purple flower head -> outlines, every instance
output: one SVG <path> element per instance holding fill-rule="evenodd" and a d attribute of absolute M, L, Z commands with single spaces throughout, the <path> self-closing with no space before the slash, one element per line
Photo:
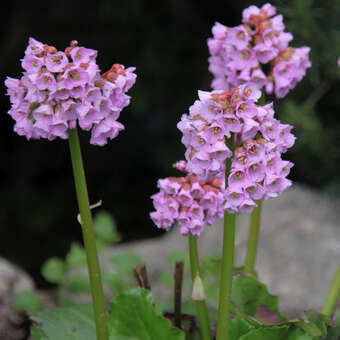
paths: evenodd
<path fill-rule="evenodd" d="M 217 22 L 212 29 L 213 36 L 207 40 L 210 54 L 209 61 L 209 71 L 213 74 L 212 89 L 229 91 L 234 87 L 250 82 L 256 84 L 259 89 L 263 88 L 269 94 L 275 93 L 278 98 L 284 97 L 304 77 L 307 68 L 311 66 L 308 56 L 309 48 L 305 47 L 293 49 L 288 45 L 293 39 L 292 33 L 284 32 L 283 15 L 276 15 L 276 7 L 268 3 L 261 7 L 251 6 L 243 11 L 242 25 L 229 28 Z M 287 50 L 294 50 L 295 52 L 291 59 L 287 58 Z M 268 63 L 268 67 L 263 66 Z"/>
<path fill-rule="evenodd" d="M 186 170 L 191 174 L 196 174 L 201 180 L 208 180 L 216 177 L 220 177 L 225 168 L 225 160 L 233 155 L 226 145 L 225 140 L 233 138 L 238 145 L 259 135 L 276 145 L 277 149 L 281 152 L 286 152 L 294 143 L 295 138 L 291 133 L 291 126 L 282 124 L 274 118 L 274 111 L 271 103 L 263 106 L 256 104 L 262 92 L 253 84 L 244 84 L 230 92 L 220 90 L 211 92 L 199 91 L 199 99 L 189 108 L 189 114 L 184 114 L 177 126 L 183 134 L 182 141 L 186 148 L 185 156 L 187 161 Z M 255 164 L 263 155 L 263 148 L 257 145 L 247 145 L 251 161 Z"/>
<path fill-rule="evenodd" d="M 91 130 L 91 143 L 95 145 L 105 145 L 109 139 L 115 138 L 124 127 L 118 120 L 121 112 L 130 102 L 130 97 L 125 93 L 134 85 L 136 78 L 134 72 L 135 68 L 131 67 L 125 69 L 123 65 L 116 64 L 107 72 L 102 75 L 96 62 L 97 51 L 79 46 L 77 41 L 72 41 L 70 47 L 66 48 L 65 52 L 59 51 L 54 47 L 30 38 L 29 43 L 22 61 L 22 66 L 26 71 L 20 79 L 7 78 L 5 82 L 12 106 L 9 113 L 15 121 L 14 131 L 31 139 L 45 138 L 49 140 L 53 140 L 58 137 L 64 139 L 68 139 L 68 130 L 74 128 L 78 125 L 85 130 Z"/>
<path fill-rule="evenodd" d="M 196 175 L 188 175 L 185 177 L 171 177 L 164 179 L 158 181 L 159 192 L 152 196 L 154 206 L 156 210 L 149 215 L 158 228 L 170 229 L 172 225 L 176 222 L 180 225 L 180 230 L 181 234 L 186 235 L 189 233 L 199 236 L 204 229 L 204 225 L 214 223 L 215 219 L 221 217 L 224 210 L 225 200 L 223 192 L 224 190 L 224 182 L 218 178 L 207 182 L 199 181 Z M 184 165 L 185 161 L 181 161 L 180 164 Z"/>

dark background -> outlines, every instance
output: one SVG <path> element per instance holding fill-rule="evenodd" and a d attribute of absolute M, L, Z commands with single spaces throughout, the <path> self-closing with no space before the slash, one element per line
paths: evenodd
<path fill-rule="evenodd" d="M 72 241 L 81 239 L 80 229 L 76 220 L 77 208 L 67 141 L 27 141 L 13 132 L 13 121 L 8 114 L 9 102 L 3 83 L 6 76 L 21 78 L 21 61 L 29 36 L 62 50 L 75 38 L 82 45 L 99 51 L 97 61 L 102 71 L 106 71 L 115 62 L 137 67 L 138 81 L 130 92 L 132 99 L 130 106 L 123 111 L 120 120 L 127 129 L 105 147 L 91 147 L 87 133 L 81 133 L 83 153 L 91 202 L 103 201 L 103 208 L 115 215 L 124 242 L 134 239 L 152 237 L 161 234 L 147 217 L 153 206 L 149 196 L 157 191 L 156 179 L 177 174 L 170 165 L 184 157 L 184 148 L 180 141 L 181 135 L 175 125 L 196 98 L 198 89 L 209 90 L 212 77 L 208 71 L 206 39 L 211 35 L 211 28 L 216 20 L 230 27 L 241 24 L 242 9 L 252 4 L 261 6 L 265 1 L 258 1 L 132 0 L 62 1 L 12 1 L 2 5 L 0 67 L 0 103 L 1 107 L 0 142 L 0 255 L 22 266 L 35 277 L 40 285 L 44 283 L 39 275 L 40 263 L 53 255 L 64 256 Z M 295 38 L 291 46 L 299 47 L 303 45 L 312 46 L 311 57 L 313 64 L 306 77 L 286 98 L 275 105 L 278 116 L 284 121 L 295 125 L 296 145 L 287 157 L 296 163 L 291 177 L 298 182 L 308 185 L 338 200 L 340 187 L 339 129 L 340 125 L 340 83 L 337 59 L 340 54 L 340 0 L 313 1 L 309 0 L 271 1 L 285 17 L 286 30 L 292 32 Z"/>

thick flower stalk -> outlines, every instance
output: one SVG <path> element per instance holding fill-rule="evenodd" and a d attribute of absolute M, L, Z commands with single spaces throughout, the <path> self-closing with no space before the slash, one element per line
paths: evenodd
<path fill-rule="evenodd" d="M 312 67 L 308 56 L 310 48 L 305 46 L 298 48 L 289 47 L 289 43 L 293 40 L 292 34 L 284 31 L 283 15 L 276 15 L 276 8 L 268 3 L 261 8 L 251 6 L 243 11 L 242 25 L 234 27 L 227 27 L 219 23 L 215 24 L 212 29 L 213 37 L 208 39 L 208 45 L 210 53 L 209 64 L 209 70 L 214 76 L 212 88 L 216 90 L 228 90 L 245 83 L 254 83 L 260 88 L 264 87 L 267 94 L 275 93 L 277 98 L 283 98 L 304 77 L 307 68 Z"/>
<path fill-rule="evenodd" d="M 74 129 L 78 124 L 83 130 L 91 131 L 91 138 L 90 143 L 96 145 L 103 145 L 107 143 L 107 139 L 114 139 L 125 126 L 117 121 L 123 108 L 129 104 L 130 98 L 126 93 L 133 85 L 136 79 L 133 67 L 125 69 L 123 65 L 116 64 L 107 72 L 101 75 L 99 68 L 96 63 L 97 51 L 83 47 L 78 46 L 77 41 L 72 41 L 70 45 L 64 52 L 30 38 L 29 43 L 22 61 L 22 66 L 25 70 L 21 79 L 7 78 L 5 82 L 12 106 L 8 113 L 15 119 L 14 131 L 20 135 L 24 135 L 28 139 L 43 139 L 53 140 L 58 137 L 67 140 L 69 136 L 68 129 Z"/>
<path fill-rule="evenodd" d="M 329 317 L 331 317 L 335 311 L 339 301 L 340 297 L 340 265 L 339 265 L 336 273 L 330 288 L 324 305 L 321 312 Z M 340 56 L 337 61 L 337 65 L 340 66 Z"/>
<path fill-rule="evenodd" d="M 185 177 L 171 177 L 158 180 L 158 186 L 160 192 L 152 196 L 154 206 L 156 210 L 150 214 L 152 219 L 158 228 L 162 228 L 168 230 L 177 222 L 180 226 L 180 232 L 184 235 L 191 234 L 198 237 L 203 231 L 206 224 L 213 224 L 216 218 L 222 218 L 224 213 L 224 181 L 218 178 L 208 181 L 199 180 L 196 175 L 188 175 Z M 177 168 L 185 171 L 185 162 L 182 161 L 177 163 Z"/>

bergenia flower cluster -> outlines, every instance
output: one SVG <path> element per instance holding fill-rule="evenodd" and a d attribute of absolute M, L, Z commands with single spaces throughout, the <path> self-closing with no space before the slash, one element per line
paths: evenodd
<path fill-rule="evenodd" d="M 225 198 L 226 202 L 225 207 L 228 212 L 233 213 L 241 212 L 250 213 L 256 205 L 256 200 L 265 200 L 277 196 L 291 186 L 291 181 L 286 178 L 292 168 L 293 163 L 281 159 L 281 155 L 275 143 L 270 142 L 265 139 L 262 138 L 254 140 L 246 140 L 243 145 L 235 150 L 232 162 L 230 174 L 228 178 L 228 185 L 225 194 Z"/>
<path fill-rule="evenodd" d="M 213 224 L 216 218 L 222 218 L 224 213 L 224 180 L 217 178 L 206 182 L 199 180 L 196 175 L 188 175 L 185 177 L 171 177 L 158 180 L 158 187 L 161 191 L 152 196 L 154 206 L 156 210 L 150 214 L 152 219 L 158 228 L 162 228 L 168 230 L 177 222 L 180 226 L 180 230 L 181 234 L 186 235 L 189 233 L 199 236 L 204 229 L 205 224 Z M 177 168 L 185 171 L 186 163 L 182 161 L 178 164 Z"/>
<path fill-rule="evenodd" d="M 233 155 L 226 142 L 229 139 L 232 144 L 241 144 L 247 140 L 255 138 L 257 135 L 275 144 L 277 151 L 283 153 L 294 144 L 295 138 L 291 132 L 292 126 L 285 124 L 274 118 L 274 112 L 272 103 L 263 106 L 256 104 L 262 93 L 255 86 L 243 85 L 229 92 L 221 91 L 204 92 L 198 91 L 199 99 L 189 109 L 189 115 L 184 114 L 177 126 L 183 134 L 182 141 L 186 148 L 185 156 L 187 161 L 187 171 L 192 174 L 196 174 L 202 181 L 225 176 L 225 160 Z"/>
<path fill-rule="evenodd" d="M 292 34 L 284 31 L 285 28 L 282 15 L 276 15 L 276 8 L 269 4 L 265 4 L 261 9 L 256 6 L 251 6 L 243 11 L 243 24 L 235 27 L 227 27 L 219 23 L 215 24 L 212 29 L 213 37 L 208 39 L 208 45 L 210 53 L 209 64 L 209 70 L 213 73 L 214 77 L 211 87 L 216 90 L 229 90 L 244 83 L 255 83 L 260 88 L 264 87 L 267 94 L 275 93 L 277 98 L 282 98 L 301 81 L 311 64 L 308 57 L 310 49 L 309 47 L 292 48 L 287 45 L 293 38 Z"/>
<path fill-rule="evenodd" d="M 91 130 L 91 138 L 90 143 L 96 145 L 103 145 L 107 143 L 107 139 L 115 138 L 124 126 L 117 121 L 123 108 L 129 104 L 131 98 L 125 93 L 134 85 L 136 78 L 133 67 L 125 69 L 123 65 L 116 64 L 107 72 L 101 75 L 99 68 L 96 63 L 97 51 L 79 46 L 76 41 L 72 41 L 69 47 L 63 52 L 57 49 L 30 38 L 29 43 L 22 61 L 22 66 L 25 70 L 21 79 L 7 78 L 5 82 L 12 106 L 9 113 L 15 121 L 14 131 L 28 139 L 36 139 L 45 138 L 52 141 L 57 137 L 68 139 L 68 129 L 72 129 L 79 125 L 82 129 L 87 131 Z"/>

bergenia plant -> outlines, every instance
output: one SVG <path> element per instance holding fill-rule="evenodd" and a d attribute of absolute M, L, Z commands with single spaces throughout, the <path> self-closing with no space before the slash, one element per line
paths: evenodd
<path fill-rule="evenodd" d="M 59 51 L 54 47 L 30 38 L 22 63 L 24 70 L 22 79 L 7 78 L 5 82 L 12 106 L 8 112 L 15 121 L 14 131 L 28 139 L 44 139 L 53 140 L 58 137 L 69 140 L 70 149 L 84 242 L 87 258 L 96 327 L 97 339 L 102 340 L 108 340 L 108 332 L 106 310 L 101 275 L 90 207 L 77 129 L 79 125 L 82 130 L 91 131 L 90 143 L 96 145 L 105 145 L 109 139 L 115 138 L 124 126 L 117 121 L 123 108 L 129 104 L 130 98 L 126 93 L 133 85 L 136 79 L 133 67 L 125 69 L 123 65 L 114 64 L 110 70 L 101 74 L 99 68 L 96 63 L 97 51 L 79 46 L 77 41 L 73 41 L 64 51 Z"/>
<path fill-rule="evenodd" d="M 197 252 L 196 237 L 203 231 L 206 224 L 212 224 L 215 218 L 225 216 L 225 238 L 224 250 L 227 254 L 222 258 L 226 263 L 222 264 L 222 278 L 220 308 L 220 319 L 225 319 L 217 326 L 217 336 L 224 340 L 229 328 L 227 320 L 230 306 L 224 294 L 230 294 L 233 265 L 235 214 L 239 212 L 249 213 L 264 200 L 278 196 L 291 185 L 291 181 L 286 178 L 293 164 L 291 162 L 282 160 L 281 156 L 294 144 L 295 136 L 290 132 L 292 127 L 274 118 L 273 104 L 258 105 L 262 93 L 255 86 L 244 84 L 229 92 L 218 90 L 210 92 L 199 91 L 199 99 L 189 108 L 189 115 L 184 114 L 177 126 L 183 134 L 182 142 L 186 147 L 185 155 L 187 162 L 184 169 L 190 174 L 184 178 L 169 178 L 158 182 L 161 192 L 153 196 L 156 212 L 151 213 L 151 217 L 159 228 L 169 229 L 176 221 L 180 226 L 181 234 L 189 234 L 189 248 Z M 202 330 L 205 334 L 205 340 L 210 338 L 204 328 L 209 323 L 198 308 Z M 247 270 L 252 273 L 254 262 Z M 193 282 L 200 273 L 196 271 Z M 213 183 L 218 183 L 218 185 L 211 189 Z M 256 256 L 252 252 L 251 259 Z"/>
<path fill-rule="evenodd" d="M 179 223 L 181 233 L 188 236 L 194 291 L 196 282 L 200 275 L 197 245 L 197 238 L 204 230 L 204 226 L 211 224 L 224 213 L 224 232 L 220 283 L 218 317 L 216 335 L 217 340 L 230 340 L 230 329 L 232 278 L 234 266 L 235 213 L 252 213 L 246 260 L 242 270 L 245 275 L 254 276 L 259 234 L 262 201 L 278 196 L 293 184 L 287 177 L 293 165 L 290 161 L 283 159 L 283 154 L 294 145 L 295 137 L 291 132 L 292 126 L 282 123 L 276 118 L 273 103 L 266 103 L 265 94 L 274 94 L 278 98 L 282 98 L 301 81 L 311 64 L 308 57 L 309 47 L 291 48 L 288 43 L 293 39 L 292 33 L 284 32 L 283 15 L 276 15 L 276 8 L 266 3 L 262 8 L 252 6 L 244 10 L 242 25 L 229 28 L 217 22 L 213 28 L 213 38 L 208 38 L 208 45 L 211 56 L 209 60 L 209 70 L 213 73 L 212 92 L 198 91 L 199 98 L 182 117 L 177 126 L 183 134 L 182 141 L 186 148 L 185 152 L 187 177 L 160 180 L 158 184 L 161 192 L 153 196 L 156 211 L 150 214 L 158 228 L 169 230 L 174 223 Z M 207 340 L 212 339 L 204 298 L 196 305 L 200 323 L 202 339 Z M 328 317 L 333 313 L 336 301 L 339 296 L 339 278 L 335 280 L 323 311 Z M 206 197 L 209 193 L 202 188 L 214 182 L 221 183 L 209 200 L 210 207 L 207 208 Z"/>
<path fill-rule="evenodd" d="M 335 277 L 321 314 L 308 314 L 305 319 L 288 320 L 280 314 L 277 301 L 256 278 L 255 263 L 258 246 L 262 201 L 279 196 L 293 184 L 288 176 L 293 165 L 284 155 L 295 143 L 291 125 L 282 123 L 276 117 L 273 103 L 266 100 L 266 93 L 282 99 L 304 77 L 307 68 L 311 66 L 308 47 L 293 48 L 289 46 L 293 35 L 284 31 L 283 19 L 272 5 L 266 4 L 261 8 L 251 6 L 244 10 L 241 26 L 229 28 L 217 22 L 213 28 L 213 38 L 207 39 L 210 52 L 209 69 L 213 74 L 212 91 L 198 91 L 198 98 L 189 109 L 189 114 L 183 114 L 177 126 L 183 135 L 182 142 L 186 149 L 183 160 L 176 163 L 175 167 L 182 172 L 182 177 L 169 177 L 158 181 L 159 192 L 152 196 L 155 210 L 149 215 L 157 227 L 168 231 L 177 224 L 182 235 L 188 238 L 192 283 L 192 299 L 196 304 L 200 335 L 192 333 L 196 330 L 194 319 L 187 315 L 188 325 L 181 318 L 181 286 L 184 264 L 177 261 L 175 273 L 175 327 L 156 311 L 145 266 L 133 268 L 137 284 L 143 288 L 116 295 L 110 307 L 109 326 L 93 225 L 77 128 L 91 132 L 90 144 L 103 146 L 125 128 L 117 120 L 122 110 L 129 104 L 130 98 L 126 93 L 136 82 L 135 68 L 114 64 L 110 70 L 101 74 L 96 61 L 97 51 L 79 46 L 75 40 L 63 51 L 30 38 L 22 63 L 24 70 L 21 79 L 7 78 L 5 82 L 11 102 L 9 113 L 15 121 L 14 132 L 29 139 L 68 139 L 69 143 L 82 230 L 87 261 L 93 306 L 82 306 L 44 314 L 34 320 L 41 323 L 32 329 L 32 340 L 64 339 L 68 337 L 77 340 L 107 339 L 170 340 L 198 339 L 207 340 L 314 340 L 329 335 L 326 339 L 334 339 L 339 333 L 328 332 L 336 304 L 340 296 L 340 267 Z M 214 232 L 214 227 L 207 228 L 224 217 L 222 259 L 214 262 L 214 273 L 217 265 L 214 290 L 218 291 L 217 323 L 210 323 L 204 286 L 207 270 L 201 266 L 198 253 L 198 238 L 204 232 Z M 235 216 L 240 213 L 252 213 L 245 264 L 236 271 L 239 275 L 233 276 L 235 270 Z M 76 315 L 76 326 L 67 319 Z M 95 332 L 91 316 L 94 315 Z M 272 307 L 267 310 L 266 302 Z"/>

